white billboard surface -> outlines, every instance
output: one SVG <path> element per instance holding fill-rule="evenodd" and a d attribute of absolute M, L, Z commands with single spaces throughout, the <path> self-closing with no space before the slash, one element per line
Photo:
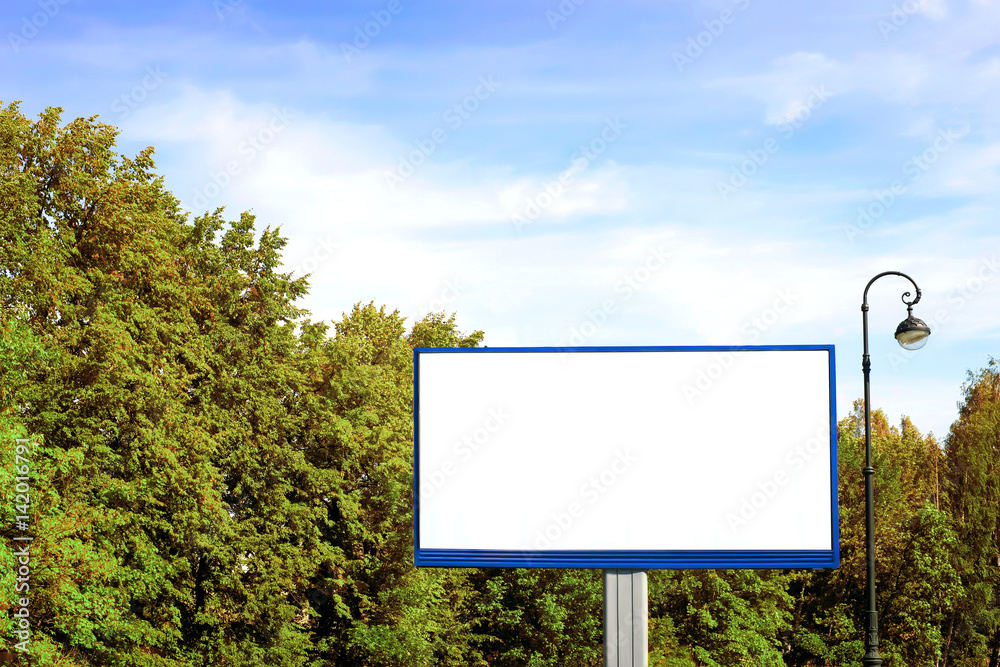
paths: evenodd
<path fill-rule="evenodd" d="M 799 567 L 832 566 L 837 560 L 835 425 L 832 346 L 719 348 L 518 348 L 415 351 L 415 519 L 417 564 L 528 564 L 540 560 L 544 566 L 622 566 L 625 557 L 652 567 L 671 567 L 672 557 L 704 553 L 694 567 L 760 567 L 773 560 L 804 558 Z"/>

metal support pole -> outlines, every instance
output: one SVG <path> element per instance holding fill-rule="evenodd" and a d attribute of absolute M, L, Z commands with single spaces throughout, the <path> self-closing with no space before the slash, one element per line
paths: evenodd
<path fill-rule="evenodd" d="M 864 350 L 863 356 L 864 396 L 865 438 L 866 464 L 863 470 L 865 487 L 866 535 L 866 595 L 867 601 L 865 654 L 862 660 L 863 667 L 880 667 L 883 662 L 879 653 L 878 626 L 878 614 L 876 604 L 875 581 L 874 511 L 874 470 L 871 459 L 870 372 L 870 358 L 868 350 L 867 321 L 868 305 L 864 302 L 863 307 Z"/>
<path fill-rule="evenodd" d="M 619 569 L 604 570 L 604 667 L 648 667 L 648 595 L 647 576 L 645 570 Z"/>
<path fill-rule="evenodd" d="M 896 271 L 888 271 L 876 275 L 865 287 L 861 309 L 863 322 L 863 352 L 862 367 L 864 379 L 865 460 L 863 471 L 865 491 L 866 565 L 866 608 L 865 654 L 862 659 L 862 667 L 881 667 L 883 661 L 879 653 L 878 622 L 875 583 L 876 570 L 874 534 L 874 476 L 875 470 L 872 464 L 870 391 L 870 359 L 868 337 L 868 306 L 867 295 L 870 288 L 877 279 L 887 275 L 895 275 L 903 277 L 910 281 L 916 290 L 916 298 L 912 301 L 906 301 L 906 297 L 910 296 L 910 292 L 904 292 L 902 301 L 908 306 L 908 314 L 921 297 L 920 289 L 909 275 Z"/>

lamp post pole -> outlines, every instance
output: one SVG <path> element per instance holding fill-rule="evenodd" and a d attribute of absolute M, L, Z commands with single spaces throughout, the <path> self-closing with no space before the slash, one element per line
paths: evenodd
<path fill-rule="evenodd" d="M 876 606 L 874 532 L 874 471 L 871 454 L 870 363 L 868 340 L 868 309 L 867 296 L 869 288 L 878 279 L 887 275 L 896 275 L 904 277 L 912 283 L 916 291 L 916 297 L 911 301 L 905 300 L 912 294 L 906 291 L 902 296 L 902 302 L 907 305 L 908 317 L 897 327 L 896 338 L 905 349 L 917 349 L 923 345 L 931 330 L 922 321 L 912 316 L 912 306 L 921 299 L 921 290 L 907 274 L 896 271 L 889 271 L 878 274 L 870 280 L 864 291 L 862 308 L 863 318 L 863 355 L 865 438 L 865 465 L 863 472 L 865 483 L 866 538 L 867 577 L 866 652 L 862 660 L 863 667 L 880 667 L 883 662 L 878 650 L 878 615 Z"/>

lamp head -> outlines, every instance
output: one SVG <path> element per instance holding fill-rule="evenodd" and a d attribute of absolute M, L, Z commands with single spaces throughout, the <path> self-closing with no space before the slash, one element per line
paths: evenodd
<path fill-rule="evenodd" d="M 908 317 L 898 325 L 895 336 L 901 347 L 908 350 L 916 350 L 921 348 L 927 343 L 927 338 L 931 333 L 929 328 L 926 323 L 912 315 L 912 307 L 908 305 Z"/>

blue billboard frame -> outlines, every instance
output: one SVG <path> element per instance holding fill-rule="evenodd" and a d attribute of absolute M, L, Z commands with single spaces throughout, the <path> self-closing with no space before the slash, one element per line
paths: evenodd
<path fill-rule="evenodd" d="M 413 399 L 414 443 L 413 478 L 414 563 L 418 567 L 488 567 L 634 569 L 821 569 L 838 568 L 840 564 L 837 462 L 836 375 L 834 344 L 808 345 L 671 346 L 510 347 L 482 348 L 414 348 L 413 353 Z M 458 354 L 606 352 L 664 352 L 677 351 L 696 352 L 791 351 L 828 351 L 829 388 L 831 499 L 831 548 L 827 550 L 491 550 L 431 549 L 420 547 L 419 474 L 419 396 L 420 354 Z"/>

